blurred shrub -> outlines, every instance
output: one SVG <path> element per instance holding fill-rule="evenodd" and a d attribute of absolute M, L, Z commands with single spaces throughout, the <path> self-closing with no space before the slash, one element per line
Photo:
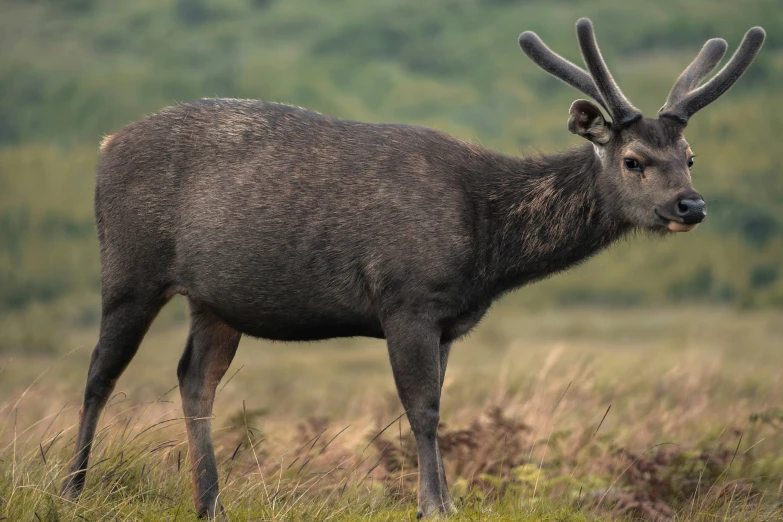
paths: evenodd
<path fill-rule="evenodd" d="M 211 15 L 208 3 L 206 0 L 177 0 L 175 6 L 176 13 L 179 20 L 188 25 L 195 25 L 202 24 L 208 21 Z"/>
<path fill-rule="evenodd" d="M 508 153 L 529 154 L 568 147 L 580 142 L 565 131 L 564 115 L 572 100 L 582 95 L 541 71 L 520 53 L 515 39 L 522 30 L 535 29 L 551 47 L 571 60 L 580 61 L 572 23 L 582 15 L 593 18 L 608 62 L 631 100 L 649 113 L 660 107 L 672 83 L 708 37 L 723 36 L 734 47 L 747 27 L 762 24 L 769 39 L 749 73 L 727 95 L 690 121 L 687 134 L 699 157 L 693 171 L 695 185 L 707 198 L 710 217 L 696 232 L 655 242 L 639 238 L 616 247 L 579 268 L 523 290 L 508 301 L 520 306 L 593 305 L 626 306 L 695 300 L 733 303 L 744 306 L 783 306 L 783 282 L 778 275 L 783 253 L 783 160 L 775 153 L 783 109 L 779 86 L 783 81 L 783 25 L 777 0 L 762 0 L 737 6 L 700 0 L 682 4 L 669 0 L 653 3 L 600 0 L 591 3 L 490 0 L 453 0 L 377 2 L 354 0 L 314 3 L 301 0 L 196 0 L 117 2 L 35 0 L 5 3 L 0 23 L 0 314 L 19 313 L 43 304 L 55 310 L 63 301 L 93 298 L 65 316 L 80 325 L 93 324 L 98 314 L 99 267 L 92 212 L 93 175 L 101 136 L 174 102 L 206 96 L 252 97 L 297 104 L 337 116 L 373 121 L 401 121 L 435 127 Z M 172 307 L 173 321 L 186 318 L 183 304 Z"/>
<path fill-rule="evenodd" d="M 28 355 L 51 354 L 58 352 L 58 329 L 61 325 L 54 321 L 51 309 L 40 306 L 31 306 L 23 313 L 17 313 L 0 316 L 0 353 L 15 353 Z"/>
<path fill-rule="evenodd" d="M 757 289 L 766 287 L 772 284 L 778 279 L 780 270 L 780 265 L 774 264 L 760 264 L 752 267 L 749 276 L 749 282 L 751 287 Z"/>
<path fill-rule="evenodd" d="M 719 222 L 724 230 L 731 231 L 739 235 L 750 245 L 756 248 L 762 248 L 768 245 L 771 240 L 776 237 L 783 237 L 783 225 L 780 218 L 773 214 L 773 209 L 753 203 L 744 203 L 726 195 L 712 198 L 709 205 L 717 210 L 711 213 Z"/>

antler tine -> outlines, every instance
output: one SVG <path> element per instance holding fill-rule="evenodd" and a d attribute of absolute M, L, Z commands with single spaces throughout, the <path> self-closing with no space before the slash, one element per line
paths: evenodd
<path fill-rule="evenodd" d="M 577 36 L 585 63 L 596 86 L 606 104 L 607 109 L 610 113 L 615 124 L 622 126 L 632 123 L 642 117 L 642 113 L 627 100 L 613 79 L 601 55 L 595 38 L 592 23 L 588 18 L 582 18 L 577 23 Z"/>
<path fill-rule="evenodd" d="M 740 45 L 729 61 L 713 78 L 703 85 L 682 95 L 679 99 L 674 99 L 670 93 L 670 99 L 661 111 L 660 116 L 673 118 L 681 123 L 685 124 L 692 115 L 721 96 L 734 84 L 750 65 L 764 42 L 766 34 L 762 28 L 757 26 L 750 29 L 745 35 Z M 705 45 L 699 57 L 704 53 Z M 692 63 L 683 75 L 692 67 Z M 699 60 L 698 55 L 694 63 Z M 708 70 L 702 77 L 707 75 Z M 692 87 L 696 87 L 697 82 Z"/>
<path fill-rule="evenodd" d="M 525 54 L 542 69 L 594 99 L 610 113 L 608 108 L 597 88 L 591 76 L 581 68 L 549 49 L 535 32 L 525 31 L 519 37 L 519 45 Z"/>
<path fill-rule="evenodd" d="M 683 72 L 672 87 L 666 102 L 659 112 L 666 113 L 670 110 L 690 92 L 696 88 L 699 84 L 717 65 L 724 55 L 728 47 L 726 41 L 720 38 L 715 38 L 707 41 L 704 45 L 699 53 L 691 63 Z"/>

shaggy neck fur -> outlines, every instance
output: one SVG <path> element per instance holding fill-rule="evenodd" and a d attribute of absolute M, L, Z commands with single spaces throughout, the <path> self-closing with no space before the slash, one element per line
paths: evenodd
<path fill-rule="evenodd" d="M 485 202 L 485 219 L 481 220 L 488 225 L 480 244 L 488 245 L 486 252 L 480 253 L 484 260 L 486 283 L 496 295 L 578 264 L 603 249 L 627 233 L 631 227 L 617 216 L 609 202 L 614 199 L 610 185 L 601 181 L 602 165 L 591 143 L 562 153 L 532 158 L 515 158 L 499 155 L 487 155 L 482 159 L 486 162 L 481 183 L 474 186 L 480 193 L 475 195 Z"/>

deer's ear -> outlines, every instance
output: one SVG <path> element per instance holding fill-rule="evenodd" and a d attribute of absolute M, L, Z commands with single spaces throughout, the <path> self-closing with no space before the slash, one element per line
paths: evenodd
<path fill-rule="evenodd" d="M 605 144 L 611 139 L 611 128 L 604 118 L 599 108 L 591 102 L 586 100 L 577 100 L 571 105 L 568 126 L 569 131 L 585 138 L 592 142 L 599 144 Z"/>

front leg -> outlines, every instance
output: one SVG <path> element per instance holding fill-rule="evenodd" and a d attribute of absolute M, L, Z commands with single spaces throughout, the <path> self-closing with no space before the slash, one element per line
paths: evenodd
<path fill-rule="evenodd" d="M 399 314 L 384 322 L 384 329 L 387 340 L 391 364 L 398 393 L 415 437 L 419 462 L 418 518 L 444 512 L 453 508 L 446 504 L 442 494 L 445 484 L 441 486 L 441 469 L 437 438 L 439 419 L 441 376 L 440 330 L 436 326 L 411 315 Z"/>

